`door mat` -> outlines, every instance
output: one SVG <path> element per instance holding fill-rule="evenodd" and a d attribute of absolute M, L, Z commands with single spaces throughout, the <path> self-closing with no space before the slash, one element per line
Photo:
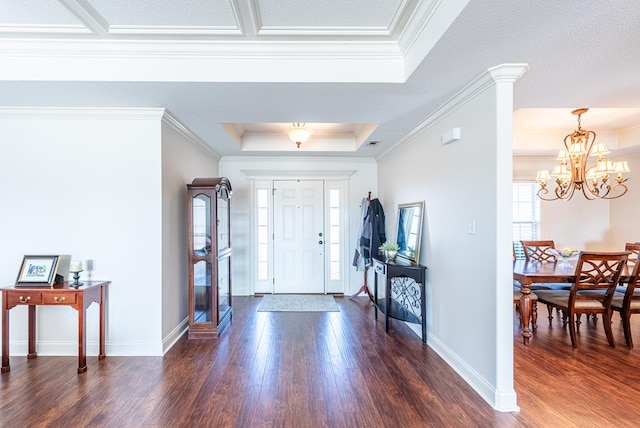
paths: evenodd
<path fill-rule="evenodd" d="M 333 296 L 327 295 L 301 295 L 278 294 L 274 295 L 264 295 L 258 309 L 259 312 L 340 312 L 339 308 L 335 301 Z"/>

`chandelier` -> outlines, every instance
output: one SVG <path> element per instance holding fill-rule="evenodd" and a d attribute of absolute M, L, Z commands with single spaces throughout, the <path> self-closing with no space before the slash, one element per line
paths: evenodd
<path fill-rule="evenodd" d="M 293 123 L 291 128 L 287 130 L 287 134 L 292 142 L 296 143 L 298 149 L 301 145 L 301 144 L 307 141 L 313 131 L 309 128 L 307 128 L 305 123 Z"/>
<path fill-rule="evenodd" d="M 610 152 L 604 143 L 595 144 L 596 132 L 581 129 L 581 115 L 587 112 L 589 108 L 581 108 L 572 111 L 572 114 L 577 115 L 578 129 L 564 137 L 564 149 L 560 151 L 557 159 L 561 162 L 556 165 L 551 173 L 547 170 L 538 170 L 536 180 L 540 186 L 537 193 L 538 197 L 544 200 L 570 200 L 576 191 L 580 191 L 588 200 L 601 199 L 616 199 L 627 193 L 628 189 L 625 183 L 629 178 L 623 178 L 621 174 L 631 172 L 626 161 L 615 162 L 607 160 L 604 156 Z M 554 176 L 556 185 L 553 194 L 547 188 L 547 181 Z M 615 182 L 609 178 L 609 174 L 615 175 Z M 595 163 L 589 164 L 590 158 L 596 158 Z"/>

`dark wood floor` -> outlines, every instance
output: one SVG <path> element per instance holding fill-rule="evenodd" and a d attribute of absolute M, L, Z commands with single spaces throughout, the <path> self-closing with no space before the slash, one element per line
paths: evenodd
<path fill-rule="evenodd" d="M 76 375 L 76 357 L 41 357 L 27 361 L 25 357 L 12 357 L 11 371 L 0 376 L 0 427 L 66 426 L 157 427 L 323 427 L 474 427 L 638 426 L 640 422 L 640 349 L 626 350 L 618 320 L 614 321 L 617 349 L 608 348 L 601 325 L 582 323 L 579 350 L 572 350 L 567 333 L 556 318 L 551 328 L 543 318 L 529 348 L 522 345 L 517 331 L 515 337 L 516 387 L 521 412 L 500 414 L 484 402 L 442 359 L 401 322 L 392 322 L 390 335 L 384 333 L 383 323 L 373 321 L 373 309 L 366 298 L 337 298 L 340 313 L 274 313 L 256 312 L 260 297 L 234 298 L 235 313 L 233 322 L 218 341 L 180 340 L 165 357 L 109 357 L 99 363 L 96 357 L 89 357 L 87 374 Z"/>

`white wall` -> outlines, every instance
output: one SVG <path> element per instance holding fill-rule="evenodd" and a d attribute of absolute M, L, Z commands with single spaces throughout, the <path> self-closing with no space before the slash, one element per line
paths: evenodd
<path fill-rule="evenodd" d="M 640 207 L 640 154 L 636 154 L 632 156 L 624 156 L 631 170 L 627 184 L 629 188 L 629 192 L 624 197 L 610 201 L 611 210 L 610 215 L 610 236 L 611 248 L 619 249 L 623 249 L 626 242 L 640 242 L 640 222 L 638 219 L 638 207 Z"/>
<path fill-rule="evenodd" d="M 625 183 L 629 188 L 628 193 L 619 199 L 607 200 L 588 200 L 580 193 L 576 193 L 570 201 L 541 201 L 542 239 L 553 239 L 557 247 L 568 247 L 591 251 L 609 251 L 622 250 L 626 242 L 640 241 L 640 224 L 636 219 L 637 206 L 640 202 L 640 154 L 632 153 L 610 158 L 614 160 L 627 160 L 632 173 L 624 175 L 629 180 Z M 514 157 L 513 179 L 517 181 L 532 181 L 535 177 L 536 171 L 540 169 L 551 169 L 558 161 L 553 157 Z M 625 143 L 625 139 L 640 138 L 640 130 L 619 136 L 615 140 Z M 552 190 L 553 183 L 549 182 L 548 187 Z"/>
<path fill-rule="evenodd" d="M 605 200 L 588 200 L 580 193 L 576 193 L 571 200 L 541 201 L 541 239 L 552 239 L 558 248 L 568 247 L 591 251 L 607 251 L 617 248 L 610 231 L 610 211 L 612 202 Z M 535 179 L 536 171 L 540 169 L 552 169 L 558 161 L 553 157 L 546 158 L 532 157 L 516 157 L 514 161 L 514 169 L 513 176 L 515 181 L 531 181 Z M 549 181 L 548 186 L 549 191 L 553 193 L 553 183 Z"/>
<path fill-rule="evenodd" d="M 357 158 L 255 157 L 223 157 L 220 162 L 220 175 L 228 177 L 233 188 L 231 211 L 231 228 L 233 248 L 232 277 L 234 295 L 247 295 L 253 293 L 251 267 L 247 264 L 251 261 L 250 206 L 250 177 L 260 177 L 267 180 L 271 177 L 292 179 L 310 177 L 333 177 L 346 174 L 350 176 L 348 192 L 349 210 L 349 247 L 346 256 L 349 260 L 349 282 L 345 294 L 355 293 L 363 283 L 363 272 L 358 272 L 351 264 L 360 225 L 360 203 L 370 190 L 373 198 L 377 197 L 376 179 L 377 175 L 376 160 Z M 369 279 L 373 278 L 369 271 Z"/>
<path fill-rule="evenodd" d="M 427 315 L 429 344 L 491 404 L 501 410 L 517 410 L 513 386 L 512 297 L 510 256 L 511 223 L 512 83 L 494 79 L 491 73 L 480 77 L 423 122 L 418 132 L 411 133 L 399 148 L 379 159 L 379 193 L 384 204 L 389 207 L 408 202 L 425 201 L 424 226 L 420 262 L 427 267 Z M 441 136 L 456 127 L 461 128 L 462 138 L 448 145 L 442 145 Z M 469 222 L 475 223 L 475 235 L 468 234 Z M 388 221 L 395 226 L 395 211 Z"/>
<path fill-rule="evenodd" d="M 188 326 L 187 250 L 186 185 L 198 177 L 217 177 L 219 156 L 210 149 L 168 114 L 165 114 L 162 124 L 162 329 L 163 351 L 167 350 L 180 336 Z"/>
<path fill-rule="evenodd" d="M 162 208 L 160 129 L 161 109 L 0 109 L 0 199 L 2 207 L 0 258 L 3 262 L 0 272 L 0 284 L 9 285 L 15 282 L 23 254 L 59 254 L 65 256 L 61 273 L 68 277 L 68 259 L 84 260 L 86 268 L 81 280 L 111 280 L 107 318 L 107 355 L 137 354 L 161 354 Z M 38 311 L 38 352 L 42 354 L 77 355 L 77 314 L 70 308 L 40 307 Z M 10 310 L 11 355 L 26 354 L 26 306 Z M 97 354 L 97 306 L 92 304 L 87 317 L 88 354 Z"/>

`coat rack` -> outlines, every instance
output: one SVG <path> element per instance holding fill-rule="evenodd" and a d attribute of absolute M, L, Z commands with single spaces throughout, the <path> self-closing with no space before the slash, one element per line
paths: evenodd
<path fill-rule="evenodd" d="M 369 265 L 365 265 L 364 269 L 364 273 L 363 284 L 356 293 L 352 294 L 350 298 L 353 298 L 358 296 L 364 292 L 365 293 L 366 293 L 369 298 L 371 302 L 374 302 L 374 298 L 373 295 L 368 287 L 368 273 Z M 371 200 L 371 192 L 368 192 L 367 201 L 368 202 L 372 201 Z M 362 255 L 359 256 L 362 257 Z"/>

